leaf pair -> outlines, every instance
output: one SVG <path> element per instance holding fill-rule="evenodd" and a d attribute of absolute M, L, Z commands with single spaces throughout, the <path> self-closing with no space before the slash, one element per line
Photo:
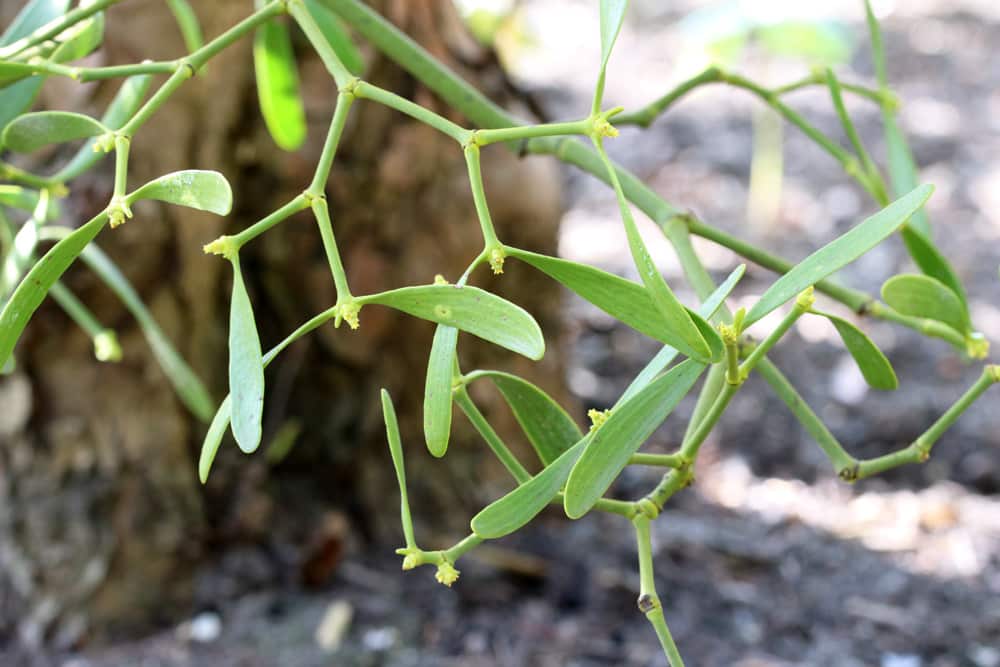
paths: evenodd
<path fill-rule="evenodd" d="M 624 416 L 615 417 L 625 405 L 644 394 L 643 402 L 658 398 L 666 403 L 682 390 L 688 378 L 675 374 L 667 381 L 661 373 L 680 353 L 666 345 L 643 369 L 616 404 L 607 422 L 596 431 L 592 431 L 576 440 L 560 442 L 555 438 L 566 438 L 572 431 L 569 426 L 546 429 L 552 452 L 561 447 L 562 453 L 530 480 L 488 506 L 472 520 L 473 532 L 484 538 L 500 537 L 516 530 L 526 524 L 552 500 L 566 482 L 581 455 L 595 435 L 605 428 L 613 417 L 619 426 L 613 426 L 611 436 L 618 430 L 621 438 L 617 444 L 604 445 L 589 456 L 594 457 L 581 474 L 578 480 L 595 479 L 596 468 L 588 468 L 602 465 L 602 458 L 609 457 L 615 465 L 624 457 L 626 462 L 639 445 L 632 446 L 646 426 L 638 421 L 627 424 L 631 410 L 624 410 Z M 520 410 L 526 417 L 533 414 L 545 415 L 536 417 L 533 424 L 555 424 L 564 419 L 555 413 L 563 411 L 547 396 L 532 396 L 533 391 L 503 392 L 517 415 Z M 707 319 L 714 315 L 745 272 L 745 265 L 739 265 L 699 308 L 699 315 Z M 594 492 L 604 481 L 598 478 L 591 487 L 581 482 L 573 502 L 575 511 L 587 503 Z M 528 427 L 517 417 L 541 457 L 543 449 L 531 435 Z M 469 374 L 469 379 L 485 374 L 495 377 L 495 372 L 480 372 Z M 516 408 L 511 398 L 518 394 L 523 405 Z M 628 426 L 638 429 L 638 433 L 627 433 Z M 609 452 L 616 446 L 622 449 L 616 453 Z M 653 389 L 648 389 L 654 381 L 660 383 Z M 606 444 L 609 437 L 606 433 L 602 439 Z"/>
<path fill-rule="evenodd" d="M 526 311 L 507 300 L 475 287 L 444 285 L 429 285 L 402 288 L 358 299 L 359 305 L 371 303 L 384 305 L 439 325 L 436 329 L 429 359 L 425 387 L 424 414 L 424 432 L 428 448 L 434 456 L 443 456 L 447 449 L 451 429 L 452 407 L 452 390 L 458 332 L 462 330 L 535 360 L 544 355 L 544 339 L 537 323 Z"/>

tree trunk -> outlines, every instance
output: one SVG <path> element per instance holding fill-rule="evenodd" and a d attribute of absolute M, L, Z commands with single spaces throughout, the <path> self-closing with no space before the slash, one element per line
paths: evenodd
<path fill-rule="evenodd" d="M 388 387 L 399 408 L 419 516 L 436 516 L 437 531 L 465 524 L 498 474 L 459 415 L 450 458 L 430 464 L 419 429 L 424 374 L 433 326 L 375 306 L 364 309 L 360 331 L 326 326 L 290 348 L 267 372 L 264 447 L 252 457 L 241 456 L 227 437 L 206 488 L 197 483 L 195 462 L 205 428 L 179 404 L 137 327 L 120 304 L 84 267 L 75 266 L 64 280 L 121 339 L 126 358 L 116 365 L 95 362 L 88 339 L 50 302 L 39 310 L 17 349 L 18 371 L 0 382 L 0 640 L 68 645 L 109 632 L 134 631 L 184 612 L 194 597 L 194 567 L 214 550 L 236 541 L 280 539 L 296 546 L 300 567 L 309 567 L 308 538 L 334 507 L 345 511 L 354 532 L 366 540 L 387 537 L 399 542 L 395 483 L 385 446 L 377 389 Z M 332 113 L 335 85 L 302 39 L 297 45 L 310 129 L 308 145 L 293 155 L 274 149 L 257 111 L 249 39 L 226 50 L 155 115 L 133 141 L 130 187 L 177 168 L 219 169 L 234 184 L 235 210 L 228 219 L 144 202 L 131 222 L 98 238 L 139 291 L 171 339 L 220 398 L 225 392 L 229 276 L 225 262 L 200 250 L 204 243 L 247 226 L 300 192 L 308 184 Z M 355 294 L 432 281 L 438 272 L 453 281 L 482 246 L 461 152 L 452 140 L 378 105 L 356 103 L 328 185 L 331 217 Z M 301 213 L 248 246 L 243 262 L 265 349 L 336 298 L 317 230 L 309 215 Z M 543 252 L 554 252 L 560 204 L 558 175 L 551 163 L 517 158 L 500 147 L 483 152 L 486 190 L 503 241 Z M 473 281 L 524 306 L 536 316 L 550 340 L 546 361 L 535 365 L 464 336 L 459 348 L 465 368 L 488 364 L 528 375 L 560 397 L 559 290 L 522 267 L 511 266 L 501 279 L 479 275 Z M 449 0 L 392 1 L 379 6 L 398 25 L 501 102 L 518 103 L 494 60 L 467 36 Z M 183 45 L 163 2 L 129 0 L 109 12 L 106 45 L 100 57 L 109 64 L 176 57 Z M 111 193 L 110 164 L 72 184 L 63 224 L 78 224 L 104 207 Z M 399 69 L 370 52 L 365 78 L 455 118 L 440 102 Z M 115 88 L 50 81 L 42 103 L 53 108 L 80 106 L 97 116 Z M 244 0 L 197 4 L 206 35 L 213 36 L 245 16 L 250 4 Z M 502 432 L 513 432 L 494 395 L 481 395 L 488 414 L 496 416 Z M 270 440 L 289 441 L 295 442 L 287 457 L 268 451 Z M 3 15 L 21 2 L 3 1 Z"/>

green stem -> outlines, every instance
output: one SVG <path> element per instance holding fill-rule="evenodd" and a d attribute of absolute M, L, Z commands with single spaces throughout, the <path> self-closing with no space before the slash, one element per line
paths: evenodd
<path fill-rule="evenodd" d="M 237 41 L 263 23 L 285 12 L 286 0 L 273 0 L 258 10 L 203 46 L 183 60 L 196 71 L 220 52 Z"/>
<path fill-rule="evenodd" d="M 761 343 L 756 346 L 742 364 L 739 369 L 740 378 L 745 378 L 774 346 L 789 330 L 800 317 L 809 310 L 813 301 L 811 288 L 801 294 L 795 301 L 792 309 L 782 320 L 775 329 L 770 332 Z"/>
<path fill-rule="evenodd" d="M 338 95 L 333 116 L 324 145 L 308 191 L 315 196 L 323 196 L 335 156 L 355 95 L 349 91 L 341 91 Z"/>
<path fill-rule="evenodd" d="M 833 104 L 842 126 L 855 151 L 867 176 L 870 187 L 869 193 L 878 204 L 884 207 L 889 203 L 884 182 L 880 172 L 865 147 L 847 110 L 842 96 L 841 85 L 830 68 L 826 68 L 826 82 L 829 88 Z"/>
<path fill-rule="evenodd" d="M 170 97 L 184 82 L 193 76 L 195 70 L 185 65 L 179 65 L 159 89 L 153 95 L 132 117 L 119 131 L 120 135 L 131 137 Z"/>
<path fill-rule="evenodd" d="M 742 385 L 738 384 L 732 384 L 727 382 L 722 388 L 718 396 L 692 434 L 687 443 L 683 445 L 680 453 L 687 461 L 694 461 L 702 444 L 723 414 L 730 401 Z"/>
<path fill-rule="evenodd" d="M 636 533 L 638 558 L 640 574 L 640 593 L 638 601 L 639 608 L 653 627 L 660 641 L 664 653 L 672 667 L 683 667 L 683 660 L 667 626 L 662 608 L 662 604 L 656 592 L 653 569 L 652 552 L 650 533 L 650 518 L 644 515 L 638 515 L 632 520 Z"/>
<path fill-rule="evenodd" d="M 122 198 L 126 195 L 128 163 L 130 150 L 130 140 L 128 135 L 120 134 L 115 138 L 115 170 L 113 192 L 113 198 Z"/>
<path fill-rule="evenodd" d="M 132 64 L 100 67 L 70 68 L 69 76 L 81 82 L 86 82 L 145 74 L 169 74 L 174 72 L 181 66 L 178 61 L 156 61 Z"/>
<path fill-rule="evenodd" d="M 497 237 L 490 214 L 483 183 L 480 162 L 480 149 L 475 143 L 468 143 L 464 149 L 472 195 L 483 235 L 486 252 L 502 251 L 502 246 Z"/>
<path fill-rule="evenodd" d="M 450 120 L 430 110 L 394 93 L 364 81 L 357 81 L 353 86 L 353 93 L 359 98 L 370 100 L 384 105 L 407 115 L 441 132 L 463 145 L 468 143 L 472 135 L 471 131 L 463 128 Z"/>
<path fill-rule="evenodd" d="M 329 215 L 326 197 L 316 197 L 311 200 L 311 207 L 317 222 L 330 269 L 333 277 L 337 293 L 337 303 L 343 303 L 351 301 L 353 297 L 349 288 L 346 274 L 336 242 Z"/>
<path fill-rule="evenodd" d="M 983 370 L 979 378 L 942 416 L 915 441 L 914 445 L 920 451 L 929 455 L 933 446 L 942 435 L 985 391 L 1000 380 L 1000 366 L 988 365 Z"/>
<path fill-rule="evenodd" d="M 490 424 L 472 400 L 463 384 L 453 392 L 455 402 L 460 408 L 486 442 L 494 454 L 520 485 L 530 481 L 531 475 L 516 458 Z"/>
<path fill-rule="evenodd" d="M 59 18 L 52 21 L 40 31 L 36 31 L 0 49 L 0 60 L 5 60 L 17 55 L 23 51 L 57 36 L 65 30 L 116 3 L 122 0 L 96 0 L 91 4 L 78 7 L 66 13 Z"/>
<path fill-rule="evenodd" d="M 193 52 L 202 46 L 204 41 L 201 29 L 196 16 L 190 4 L 185 0 L 167 0 L 167 4 L 177 24 L 180 31 L 186 47 L 189 52 Z"/>
<path fill-rule="evenodd" d="M 615 119 L 618 126 L 631 125 L 647 127 L 675 103 L 692 91 L 704 85 L 716 83 L 724 83 L 736 85 L 728 79 L 726 74 L 719 66 L 712 65 L 694 76 L 682 82 L 662 96 L 638 110 L 623 114 Z M 825 78 L 821 75 L 814 74 L 785 85 L 767 89 L 757 85 L 760 90 L 766 90 L 774 96 L 781 96 L 810 86 L 825 85 Z M 843 89 L 877 103 L 882 103 L 885 96 L 879 91 L 854 84 L 843 83 Z"/>
<path fill-rule="evenodd" d="M 591 124 L 590 119 L 584 119 L 575 121 L 539 124 L 527 126 L 517 126 L 505 128 L 479 130 L 475 131 L 473 140 L 477 145 L 482 146 L 502 142 L 521 141 L 534 138 L 571 135 L 584 135 L 589 131 Z"/>
<path fill-rule="evenodd" d="M 443 552 L 443 555 L 452 563 L 456 562 L 459 558 L 477 546 L 479 546 L 484 540 L 475 534 L 471 534 L 449 549 Z"/>
<path fill-rule="evenodd" d="M 726 365 L 718 362 L 710 368 L 700 391 L 698 398 L 682 439 L 682 447 L 688 443 L 706 414 L 721 392 L 726 376 Z"/>
<path fill-rule="evenodd" d="M 48 180 L 42 177 L 34 175 L 15 166 L 7 163 L 0 162 L 0 178 L 30 186 L 39 189 L 50 187 L 51 185 Z"/>
<path fill-rule="evenodd" d="M 244 245 L 294 214 L 310 207 L 310 200 L 305 193 L 301 193 L 294 198 L 259 221 L 230 237 L 231 243 L 235 246 L 234 250 L 237 251 Z"/>
<path fill-rule="evenodd" d="M 344 89 L 354 77 L 341 61 L 304 3 L 299 0 L 292 0 L 287 3 L 288 11 L 306 35 L 314 49 L 318 54 L 339 88 Z"/>
<path fill-rule="evenodd" d="M 877 318 L 898 323 L 917 331 L 927 336 L 941 339 L 946 341 L 958 348 L 964 350 L 967 342 L 964 337 L 949 326 L 935 320 L 904 315 L 879 301 L 871 301 L 864 310 L 863 314 L 870 315 Z"/>
<path fill-rule="evenodd" d="M 678 454 L 660 454 L 636 453 L 631 456 L 629 460 L 629 465 L 642 465 L 658 467 L 677 468 L 682 467 L 685 463 L 684 459 Z"/>
<path fill-rule="evenodd" d="M 849 479 L 857 464 L 857 460 L 849 454 L 781 371 L 768 358 L 762 358 L 757 365 L 757 371 L 812 437 L 830 460 L 837 474 L 845 479 Z"/>

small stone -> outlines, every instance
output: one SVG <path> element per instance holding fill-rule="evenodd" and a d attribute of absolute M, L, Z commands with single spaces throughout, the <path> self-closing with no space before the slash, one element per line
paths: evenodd
<path fill-rule="evenodd" d="M 881 663 L 881 667 L 922 667 L 923 663 L 920 657 L 912 654 L 903 654 L 887 653 L 882 656 Z"/>
<path fill-rule="evenodd" d="M 365 632 L 362 639 L 362 643 L 367 650 L 375 652 L 383 652 L 389 649 L 396 643 L 397 637 L 396 629 L 391 627 L 383 627 L 381 628 L 371 629 Z"/>
<path fill-rule="evenodd" d="M 329 605 L 316 630 L 315 639 L 320 648 L 327 652 L 334 652 L 339 648 L 350 626 L 353 616 L 353 607 L 348 601 L 338 600 Z"/>
<path fill-rule="evenodd" d="M 974 645 L 969 651 L 969 659 L 978 667 L 1000 667 L 1000 649 L 990 647 L 983 645 Z"/>
<path fill-rule="evenodd" d="M 220 636 L 222 628 L 221 618 L 216 612 L 203 612 L 194 617 L 191 621 L 188 628 L 188 637 L 191 641 L 199 643 L 209 643 L 215 641 Z"/>

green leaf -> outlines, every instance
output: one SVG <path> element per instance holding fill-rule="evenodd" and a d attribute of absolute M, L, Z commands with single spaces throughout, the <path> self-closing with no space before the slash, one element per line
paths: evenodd
<path fill-rule="evenodd" d="M 864 332 L 848 321 L 828 313 L 817 311 L 813 311 L 818 315 L 825 317 L 833 324 L 844 343 L 846 348 L 853 358 L 866 381 L 872 388 L 882 390 L 895 390 L 898 386 L 897 377 L 892 366 L 884 354 Z"/>
<path fill-rule="evenodd" d="M 387 306 L 419 318 L 455 327 L 534 360 L 542 359 L 545 347 L 544 339 L 537 323 L 524 309 L 498 296 L 475 287 L 444 285 L 428 285 L 402 288 L 356 299 L 359 305 L 376 304 Z"/>
<path fill-rule="evenodd" d="M 202 484 L 206 483 L 211 468 L 223 438 L 230 424 L 231 398 L 227 395 L 220 405 L 211 422 L 202 446 L 199 458 L 199 478 Z"/>
<path fill-rule="evenodd" d="M 228 215 L 232 207 L 232 192 L 229 184 L 223 175 L 215 171 L 199 170 L 185 170 L 167 174 L 145 184 L 126 197 L 129 204 L 138 200 L 151 199 L 214 213 L 218 215 Z"/>
<path fill-rule="evenodd" d="M 556 496 L 568 477 L 574 465 L 592 437 L 589 433 L 531 479 L 489 505 L 477 514 L 471 521 L 471 528 L 476 535 L 485 539 L 496 539 L 512 533 L 525 525 L 547 506 Z"/>
<path fill-rule="evenodd" d="M 560 405 L 539 387 L 517 376 L 499 371 L 474 371 L 467 376 L 470 380 L 481 377 L 489 377 L 501 393 L 543 464 L 547 466 L 554 461 L 583 436 L 578 426 Z"/>
<path fill-rule="evenodd" d="M 650 436 L 691 389 L 706 365 L 690 359 L 683 362 L 655 380 L 627 401 L 613 409 L 607 420 L 600 426 L 575 465 L 566 483 L 564 506 L 567 516 L 576 519 L 586 514 L 607 490 L 627 464 L 629 459 Z"/>
<path fill-rule="evenodd" d="M 58 111 L 44 111 L 22 115 L 7 124 L 3 132 L 2 142 L 5 147 L 16 152 L 31 152 L 52 143 L 62 143 L 96 136 L 107 133 L 108 129 L 95 119 L 77 113 Z"/>
<path fill-rule="evenodd" d="M 605 70 L 622 25 L 627 7 L 627 0 L 600 0 L 600 7 L 601 71 Z"/>
<path fill-rule="evenodd" d="M 689 349 L 681 337 L 672 330 L 668 330 L 663 317 L 654 304 L 648 291 L 636 283 L 590 266 L 513 248 L 507 248 L 508 255 L 525 262 L 559 282 L 583 298 L 627 325 L 655 339 L 679 349 Z M 706 335 L 711 325 L 699 323 L 694 330 Z M 702 318 L 698 314 L 686 309 L 688 318 L 692 323 Z M 718 334 L 712 330 L 711 338 L 718 339 Z"/>
<path fill-rule="evenodd" d="M 0 46 L 7 46 L 18 40 L 30 35 L 38 29 L 54 20 L 62 17 L 69 10 L 70 0 L 31 0 L 21 10 L 0 37 Z"/>
<path fill-rule="evenodd" d="M 39 196 L 39 191 L 16 185 L 2 184 L 0 188 L 0 205 L 6 206 L 21 210 L 34 212 L 38 204 Z M 50 197 L 46 217 L 46 221 L 58 218 L 61 214 L 61 209 L 55 197 Z"/>
<path fill-rule="evenodd" d="M 44 81 L 44 76 L 33 76 L 4 87 L 0 92 L 0 128 L 6 127 L 12 121 L 31 107 Z M 0 147 L 3 146 L 1 134 L 0 136 Z"/>
<path fill-rule="evenodd" d="M 908 224 L 901 229 L 901 235 L 909 253 L 917 265 L 924 274 L 936 279 L 950 288 L 960 300 L 962 306 L 967 327 L 972 328 L 965 289 L 957 275 L 948 261 L 928 238 Z"/>
<path fill-rule="evenodd" d="M 452 387 L 453 372 L 459 330 L 453 326 L 437 325 L 429 358 L 425 386 L 423 424 L 426 443 L 431 454 L 436 457 L 442 457 L 446 452 L 450 436 L 452 419 Z"/>
<path fill-rule="evenodd" d="M 119 130 L 141 106 L 152 80 L 152 75 L 145 74 L 129 77 L 122 85 L 101 119 L 102 124 L 110 130 Z M 103 152 L 95 150 L 96 139 L 90 139 L 81 147 L 70 161 L 50 178 L 55 182 L 65 182 L 74 178 L 86 171 L 105 156 Z"/>
<path fill-rule="evenodd" d="M 962 303 L 958 297 L 950 288 L 930 276 L 914 274 L 905 274 L 892 277 L 883 284 L 881 291 L 882 297 L 889 306 L 904 315 L 932 319 L 943 323 L 960 332 L 966 334 L 970 332 Z"/>
<path fill-rule="evenodd" d="M 116 295 L 137 321 L 159 365 L 171 383 L 178 396 L 188 409 L 203 422 L 212 417 L 212 398 L 202 382 L 173 346 L 132 285 L 112 260 L 95 244 L 91 243 L 82 250 L 81 258 Z M 68 229 L 56 226 L 46 226 L 39 230 L 40 239 L 47 240 L 65 238 Z"/>
<path fill-rule="evenodd" d="M 243 280 L 239 260 L 237 256 L 231 260 L 234 271 L 230 318 L 229 351 L 229 386 L 232 399 L 231 412 L 233 434 L 242 452 L 251 453 L 257 449 L 261 439 L 264 392 L 264 370 L 261 347 L 251 303 Z"/>
<path fill-rule="evenodd" d="M 899 228 L 907 219 L 927 201 L 933 191 L 933 185 L 922 185 L 862 222 L 840 237 L 816 251 L 772 284 L 746 316 L 745 326 L 749 326 L 780 306 L 808 287 L 815 284 L 858 258 L 873 248 Z"/>
<path fill-rule="evenodd" d="M 294 151 L 301 147 L 305 140 L 307 132 L 303 103 L 300 95 L 298 75 L 289 31 L 285 23 L 272 19 L 258 28 L 255 34 L 253 52 L 259 103 L 267 127 L 276 144 L 285 151 Z"/>
<path fill-rule="evenodd" d="M 398 425 L 396 413 L 389 393 L 383 388 L 381 392 L 381 398 L 384 420 L 386 427 L 387 438 L 400 492 L 400 510 L 402 526 L 407 547 L 414 547 L 416 543 L 414 535 L 408 499 L 403 450 Z"/>
<path fill-rule="evenodd" d="M 216 412 L 202 445 L 199 463 L 199 474 L 202 484 L 206 481 L 212 464 L 231 419 L 231 396 L 227 394 Z M 330 309 L 313 317 L 295 330 L 263 356 L 263 367 L 265 368 L 283 351 L 293 342 L 334 317 L 336 311 Z"/>
<path fill-rule="evenodd" d="M 86 245 L 92 241 L 108 221 L 107 213 L 101 213 L 52 247 L 31 269 L 18 286 L 11 298 L 0 312 L 0 366 L 4 365 L 10 356 L 16 343 L 32 315 L 44 299 L 52 285 L 74 261 Z"/>
<path fill-rule="evenodd" d="M 353 42 L 348 32 L 340 18 L 318 0 L 305 0 L 305 5 L 333 50 L 344 66 L 355 76 L 361 76 L 365 68 L 364 58 Z"/>
<path fill-rule="evenodd" d="M 669 346 L 664 346 L 632 381 L 626 390 L 618 400 L 616 405 L 622 404 L 646 386 L 675 359 L 678 354 L 677 350 Z M 746 265 L 741 263 L 699 307 L 698 314 L 708 320 L 714 316 L 745 273 Z"/>
<path fill-rule="evenodd" d="M 103 41 L 105 24 L 103 12 L 98 13 L 77 24 L 60 35 L 60 44 L 49 58 L 54 62 L 59 63 L 72 62 L 88 55 L 99 47 Z"/>
<path fill-rule="evenodd" d="M 897 198 L 902 193 L 909 192 L 919 184 L 919 174 L 908 143 L 897 123 L 894 114 L 889 110 L 883 110 L 883 124 L 887 150 L 887 160 L 892 192 Z M 932 238 L 928 215 L 922 208 L 914 213 L 907 223 L 907 227 L 911 228 L 923 235 L 928 241 Z"/>

